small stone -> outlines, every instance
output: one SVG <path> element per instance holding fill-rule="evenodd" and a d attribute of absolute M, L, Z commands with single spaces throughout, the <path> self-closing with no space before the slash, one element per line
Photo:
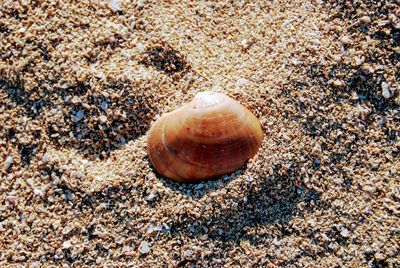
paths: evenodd
<path fill-rule="evenodd" d="M 351 42 L 351 41 L 350 37 L 346 36 L 344 36 L 340 38 L 340 41 L 344 44 L 350 44 Z"/>
<path fill-rule="evenodd" d="M 99 121 L 102 123 L 106 123 L 107 121 L 107 116 L 102 115 L 99 117 Z"/>
<path fill-rule="evenodd" d="M 51 156 L 47 153 L 44 153 L 42 156 L 42 162 L 45 163 L 49 163 L 53 160 Z"/>
<path fill-rule="evenodd" d="M 70 248 L 71 244 L 70 241 L 65 241 L 62 246 L 63 246 L 64 249 L 66 249 Z"/>
<path fill-rule="evenodd" d="M 249 175 L 250 176 L 246 176 L 246 180 L 249 182 L 252 182 L 254 180 L 253 176 Z"/>
<path fill-rule="evenodd" d="M 162 231 L 163 230 L 163 226 L 162 225 L 158 225 L 153 229 L 156 231 Z"/>
<path fill-rule="evenodd" d="M 103 262 L 103 258 L 102 257 L 98 257 L 97 259 L 96 257 L 96 264 L 99 265 Z"/>
<path fill-rule="evenodd" d="M 106 101 L 102 101 L 100 105 L 100 108 L 104 111 L 106 111 L 108 108 L 108 103 Z"/>
<path fill-rule="evenodd" d="M 83 102 L 82 104 L 81 102 L 82 107 L 86 109 L 90 109 L 92 107 L 87 103 Z"/>
<path fill-rule="evenodd" d="M 382 90 L 382 96 L 386 99 L 388 99 L 392 96 L 391 95 L 388 84 L 386 82 L 382 82 L 381 86 Z"/>
<path fill-rule="evenodd" d="M 43 191 L 41 189 L 37 188 L 36 187 L 33 191 L 34 194 L 38 196 L 43 197 L 44 195 Z"/>
<path fill-rule="evenodd" d="M 378 252 L 374 254 L 374 256 L 377 261 L 381 261 L 385 260 L 385 258 L 383 254 Z"/>
<path fill-rule="evenodd" d="M 149 242 L 143 241 L 140 244 L 139 248 L 139 252 L 142 254 L 146 254 L 150 252 L 150 247 L 148 243 Z"/>
<path fill-rule="evenodd" d="M 363 57 L 359 57 L 355 56 L 354 58 L 356 65 L 361 65 L 365 60 L 365 58 Z"/>
<path fill-rule="evenodd" d="M 67 235 L 75 228 L 69 225 L 65 227 L 64 227 L 62 231 L 63 236 L 64 235 Z"/>
<path fill-rule="evenodd" d="M 153 202 L 157 197 L 157 193 L 153 191 L 153 192 L 150 193 L 146 199 L 148 202 Z"/>
<path fill-rule="evenodd" d="M 154 225 L 150 223 L 148 227 L 146 233 L 148 234 L 152 234 L 150 233 L 154 232 Z"/>
<path fill-rule="evenodd" d="M 71 192 L 67 192 L 65 196 L 66 200 L 71 201 L 74 199 L 74 194 Z"/>
<path fill-rule="evenodd" d="M 106 208 L 106 204 L 102 203 L 100 204 L 96 207 L 94 212 L 97 213 L 99 213 L 100 212 Z"/>
<path fill-rule="evenodd" d="M 344 82 L 340 80 L 335 80 L 333 81 L 332 82 L 332 86 L 336 88 L 340 88 L 340 87 L 344 86 Z"/>
<path fill-rule="evenodd" d="M 76 123 L 83 119 L 84 117 L 84 112 L 81 110 L 77 111 L 74 115 L 73 114 L 71 118 L 72 122 Z"/>
<path fill-rule="evenodd" d="M 7 155 L 6 161 L 5 159 L 4 166 L 5 170 L 8 170 L 14 162 L 14 160 L 12 156 L 10 154 L 8 157 Z"/>
<path fill-rule="evenodd" d="M 34 187 L 34 181 L 30 178 L 29 177 L 26 181 L 26 182 L 30 187 Z"/>
<path fill-rule="evenodd" d="M 193 253 L 192 250 L 188 249 L 189 250 L 184 251 L 183 256 L 186 260 L 191 260 L 192 258 Z"/>
<path fill-rule="evenodd" d="M 110 9 L 114 11 L 114 12 L 118 12 L 123 11 L 123 10 L 118 0 L 111 0 L 108 5 Z"/>
<path fill-rule="evenodd" d="M 136 4 L 136 9 L 139 10 L 143 9 L 146 3 L 146 1 L 144 0 L 138 0 Z"/>
<path fill-rule="evenodd" d="M 335 252 L 338 250 L 338 247 L 336 243 L 330 243 L 328 246 L 328 248 Z"/>
<path fill-rule="evenodd" d="M 6 197 L 6 201 L 7 201 L 11 204 L 15 206 L 17 203 L 17 198 L 14 196 L 8 196 Z"/>
<path fill-rule="evenodd" d="M 349 237 L 349 230 L 347 228 L 343 228 L 340 233 L 342 237 L 346 237 L 345 238 Z"/>
<path fill-rule="evenodd" d="M 371 18 L 368 16 L 364 16 L 360 18 L 360 23 L 365 24 L 369 24 L 371 22 Z"/>
<path fill-rule="evenodd" d="M 320 155 L 322 151 L 322 149 L 319 143 L 316 143 L 313 148 L 312 150 L 312 154 L 316 155 Z"/>

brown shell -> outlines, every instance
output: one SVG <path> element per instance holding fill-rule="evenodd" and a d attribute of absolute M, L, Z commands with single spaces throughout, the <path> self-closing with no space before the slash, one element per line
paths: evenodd
<path fill-rule="evenodd" d="M 241 167 L 247 160 L 256 154 L 262 143 L 263 134 L 259 120 L 250 111 L 233 99 L 221 93 L 201 92 L 196 95 L 192 101 L 180 108 L 159 118 L 151 128 L 148 135 L 147 151 L 154 168 L 163 176 L 173 180 L 184 182 L 198 182 L 230 173 Z"/>

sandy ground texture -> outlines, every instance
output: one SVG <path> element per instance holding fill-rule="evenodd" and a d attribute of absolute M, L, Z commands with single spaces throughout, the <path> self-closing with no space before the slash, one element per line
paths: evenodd
<path fill-rule="evenodd" d="M 76 1 L 23 1 L 3 0 L 0 4 L 0 266 L 59 267 L 103 266 L 108 267 L 400 267 L 400 109 L 399 60 L 400 46 L 400 1 L 347 1 L 303 0 L 283 1 L 166 1 L 148 0 Z M 196 93 L 206 90 L 223 92 L 236 99 L 251 110 L 262 121 L 265 137 L 259 153 L 237 172 L 211 182 L 187 185 L 167 181 L 155 172 L 146 153 L 146 134 L 155 119 L 189 101 Z"/>

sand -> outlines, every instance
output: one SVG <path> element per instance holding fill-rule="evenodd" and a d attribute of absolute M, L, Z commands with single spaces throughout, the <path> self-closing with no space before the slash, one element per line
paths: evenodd
<path fill-rule="evenodd" d="M 266 1 L 112 1 L 1 1 L 0 11 L 0 266 L 61 267 L 400 267 L 400 190 L 400 88 L 399 79 L 400 7 L 397 1 L 326 1 L 322 0 Z M 238 171 L 213 181 L 191 185 L 175 183 L 160 177 L 152 167 L 146 152 L 146 133 L 157 118 L 191 100 L 195 94 L 207 90 L 225 93 L 249 108 L 261 121 L 265 136 L 260 152 Z"/>

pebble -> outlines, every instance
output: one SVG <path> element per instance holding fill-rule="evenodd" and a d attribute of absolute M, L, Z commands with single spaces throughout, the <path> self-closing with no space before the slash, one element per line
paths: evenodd
<path fill-rule="evenodd" d="M 252 182 L 254 180 L 253 176 L 249 175 L 247 177 L 246 175 L 246 179 L 248 182 Z"/>
<path fill-rule="evenodd" d="M 336 243 L 330 243 L 328 246 L 328 248 L 335 252 L 338 250 L 338 247 Z"/>
<path fill-rule="evenodd" d="M 139 10 L 143 9 L 146 4 L 146 1 L 144 0 L 138 0 L 136 4 L 136 9 Z"/>
<path fill-rule="evenodd" d="M 42 197 L 44 194 L 42 190 L 38 188 L 35 188 L 33 191 L 34 194 L 38 196 Z"/>
<path fill-rule="evenodd" d="M 123 10 L 118 0 L 111 0 L 108 5 L 110 9 L 117 12 L 118 10 L 118 12 L 123 11 Z"/>
<path fill-rule="evenodd" d="M 74 228 L 74 227 L 67 225 L 69 226 L 64 227 L 62 231 L 62 234 L 65 235 L 69 234 Z"/>
<path fill-rule="evenodd" d="M 30 178 L 29 177 L 26 181 L 27 183 L 30 187 L 34 187 L 34 181 Z"/>
<path fill-rule="evenodd" d="M 45 163 L 49 163 L 53 160 L 51 156 L 47 153 L 46 153 L 42 155 L 42 162 Z"/>
<path fill-rule="evenodd" d="M 368 16 L 364 16 L 360 18 L 360 22 L 363 24 L 369 24 L 371 22 L 371 18 Z"/>
<path fill-rule="evenodd" d="M 71 244 L 70 241 L 65 241 L 62 246 L 63 246 L 64 249 L 66 249 L 70 248 Z"/>
<path fill-rule="evenodd" d="M 74 194 L 70 192 L 68 192 L 68 194 L 67 192 L 65 196 L 66 200 L 72 201 L 74 198 Z"/>
<path fill-rule="evenodd" d="M 106 123 L 107 121 L 107 116 L 101 115 L 99 118 L 100 122 L 102 123 Z"/>
<path fill-rule="evenodd" d="M 8 170 L 14 162 L 14 158 L 10 155 L 8 157 L 7 155 L 6 161 L 5 159 L 4 166 L 5 170 Z"/>
<path fill-rule="evenodd" d="M 312 153 L 315 155 L 320 155 L 322 151 L 322 149 L 319 143 L 316 143 L 312 150 Z"/>
<path fill-rule="evenodd" d="M 108 108 L 108 103 L 106 101 L 102 101 L 100 105 L 100 108 L 104 111 L 106 111 Z"/>
<path fill-rule="evenodd" d="M 84 112 L 81 110 L 77 111 L 74 116 L 73 114 L 71 118 L 72 122 L 76 123 L 83 119 L 84 117 Z"/>
<path fill-rule="evenodd" d="M 344 82 L 340 80 L 336 80 L 332 81 L 332 83 L 333 87 L 338 88 L 342 87 L 344 84 Z"/>
<path fill-rule="evenodd" d="M 150 247 L 148 243 L 149 242 L 143 241 L 140 244 L 139 248 L 138 248 L 140 253 L 142 254 L 146 254 L 150 252 Z"/>
<path fill-rule="evenodd" d="M 345 238 L 349 237 L 349 230 L 347 228 L 343 228 L 340 233 L 342 237 L 346 237 Z"/>
<path fill-rule="evenodd" d="M 192 259 L 193 254 L 192 250 L 188 249 L 189 250 L 184 251 L 183 256 L 185 259 L 190 260 Z"/>
<path fill-rule="evenodd" d="M 149 203 L 150 202 L 154 201 L 157 197 L 157 193 L 155 192 L 151 192 L 146 199 Z"/>
<path fill-rule="evenodd" d="M 382 96 L 386 99 L 388 99 L 392 96 L 391 95 L 388 84 L 386 82 L 382 82 L 381 86 L 382 90 Z"/>
<path fill-rule="evenodd" d="M 6 197 L 6 201 L 7 201 L 13 205 L 16 205 L 17 203 L 17 198 L 14 196 L 8 196 Z"/>
<path fill-rule="evenodd" d="M 351 43 L 351 39 L 347 36 L 344 36 L 340 38 L 340 41 L 344 44 L 350 44 Z"/>
<path fill-rule="evenodd" d="M 385 260 L 385 258 L 383 254 L 378 252 L 374 254 L 374 256 L 377 261 L 381 261 Z"/>

